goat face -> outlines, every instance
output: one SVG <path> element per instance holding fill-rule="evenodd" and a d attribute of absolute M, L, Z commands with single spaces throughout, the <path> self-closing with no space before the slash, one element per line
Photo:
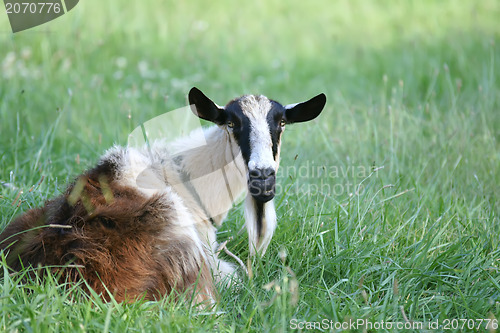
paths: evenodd
<path fill-rule="evenodd" d="M 317 117 L 323 109 L 326 102 L 325 94 L 320 94 L 305 102 L 283 106 L 283 105 L 262 95 L 245 95 L 231 101 L 224 107 L 219 106 L 212 101 L 196 88 L 192 88 L 189 94 L 189 102 L 193 111 L 198 117 L 212 122 L 227 129 L 240 147 L 242 155 L 247 167 L 248 191 L 257 202 L 264 203 L 274 198 L 275 194 L 275 179 L 279 163 L 281 137 L 286 124 L 309 121 Z"/>

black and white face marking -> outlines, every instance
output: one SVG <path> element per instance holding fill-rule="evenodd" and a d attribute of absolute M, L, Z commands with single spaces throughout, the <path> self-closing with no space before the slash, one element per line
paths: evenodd
<path fill-rule="evenodd" d="M 226 125 L 233 135 L 241 149 L 243 157 L 247 166 L 248 173 L 247 177 L 249 193 L 258 201 L 264 203 L 274 198 L 275 190 L 276 175 L 279 162 L 279 150 L 281 135 L 284 129 L 284 123 L 282 120 L 284 115 L 285 109 L 282 105 L 263 96 L 246 95 L 230 102 L 225 108 L 227 115 Z"/>
<path fill-rule="evenodd" d="M 281 136 L 286 123 L 302 122 L 314 119 L 320 114 L 326 102 L 326 96 L 321 94 L 305 102 L 285 106 L 264 96 L 246 95 L 231 101 L 224 107 L 220 107 L 203 94 L 198 88 L 192 88 L 189 94 L 190 105 L 194 105 L 193 112 L 200 118 L 211 121 L 226 128 L 231 132 L 241 150 L 243 158 L 247 166 L 248 189 L 253 198 L 260 203 L 264 203 L 274 198 L 276 175 L 279 164 L 280 146 Z"/>

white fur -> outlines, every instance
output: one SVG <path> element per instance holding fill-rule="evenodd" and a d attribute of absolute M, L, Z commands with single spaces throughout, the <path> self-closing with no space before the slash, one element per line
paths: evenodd
<path fill-rule="evenodd" d="M 268 168 L 272 168 L 275 172 L 277 166 L 272 154 L 272 142 L 270 134 L 270 130 L 267 121 L 267 115 L 271 108 L 271 102 L 264 96 L 247 95 L 238 100 L 243 113 L 250 119 L 250 141 L 251 153 L 248 168 L 250 170 L 257 168 L 261 169 Z"/>
<path fill-rule="evenodd" d="M 254 200 L 250 194 L 248 194 L 245 200 L 245 207 L 244 209 L 245 219 L 249 237 L 249 246 L 250 254 L 253 256 L 258 253 L 264 255 L 275 231 L 277 221 L 274 204 L 274 200 L 270 200 L 264 204 L 264 215 L 262 221 L 261 238 L 258 237 L 257 226 L 256 220 L 257 220 L 255 204 Z"/>
<path fill-rule="evenodd" d="M 276 171 L 276 163 L 274 160 L 272 153 L 272 142 L 268 125 L 266 119 L 259 118 L 251 121 L 250 142 L 251 149 L 251 153 L 248 167 L 250 171 L 251 170 L 256 168 L 261 169 L 270 168 Z"/>

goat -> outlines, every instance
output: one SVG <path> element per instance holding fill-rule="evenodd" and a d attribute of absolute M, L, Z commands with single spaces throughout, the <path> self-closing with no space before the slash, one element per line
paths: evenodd
<path fill-rule="evenodd" d="M 265 253 L 276 227 L 276 214 L 274 204 L 276 174 L 279 166 L 281 137 L 286 124 L 312 120 L 320 114 L 326 102 L 326 96 L 321 94 L 305 102 L 284 106 L 264 96 L 246 95 L 233 100 L 223 107 L 217 105 L 196 88 L 192 88 L 187 96 L 194 115 L 217 125 L 196 130 L 170 145 L 158 140 L 143 148 L 114 146 L 105 153 L 95 167 L 83 173 L 57 198 L 49 201 L 41 208 L 31 209 L 13 221 L 0 235 L 0 246 L 11 269 L 17 272 L 28 266 L 49 266 L 63 280 L 76 282 L 85 280 L 87 286 L 107 298 L 111 293 L 118 302 L 140 298 L 156 299 L 173 291 L 195 293 L 197 302 L 213 302 L 216 296 L 215 283 L 228 281 L 235 276 L 235 265 L 217 258 L 216 230 L 222 223 L 236 199 L 246 191 L 244 207 L 245 222 L 249 237 L 249 249 L 252 256 Z"/>

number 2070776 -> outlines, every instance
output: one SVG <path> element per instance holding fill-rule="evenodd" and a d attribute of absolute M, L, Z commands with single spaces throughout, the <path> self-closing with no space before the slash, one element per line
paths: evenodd
<path fill-rule="evenodd" d="M 499 326 L 497 319 L 444 319 L 442 322 L 442 328 L 445 330 L 453 329 L 454 330 L 458 329 L 462 330 L 467 328 L 471 330 L 476 329 L 483 329 L 481 328 L 497 330 Z"/>
<path fill-rule="evenodd" d="M 60 2 L 32 2 L 14 3 L 6 2 L 5 7 L 8 14 L 33 14 L 54 13 L 58 14 L 62 10 Z"/>

